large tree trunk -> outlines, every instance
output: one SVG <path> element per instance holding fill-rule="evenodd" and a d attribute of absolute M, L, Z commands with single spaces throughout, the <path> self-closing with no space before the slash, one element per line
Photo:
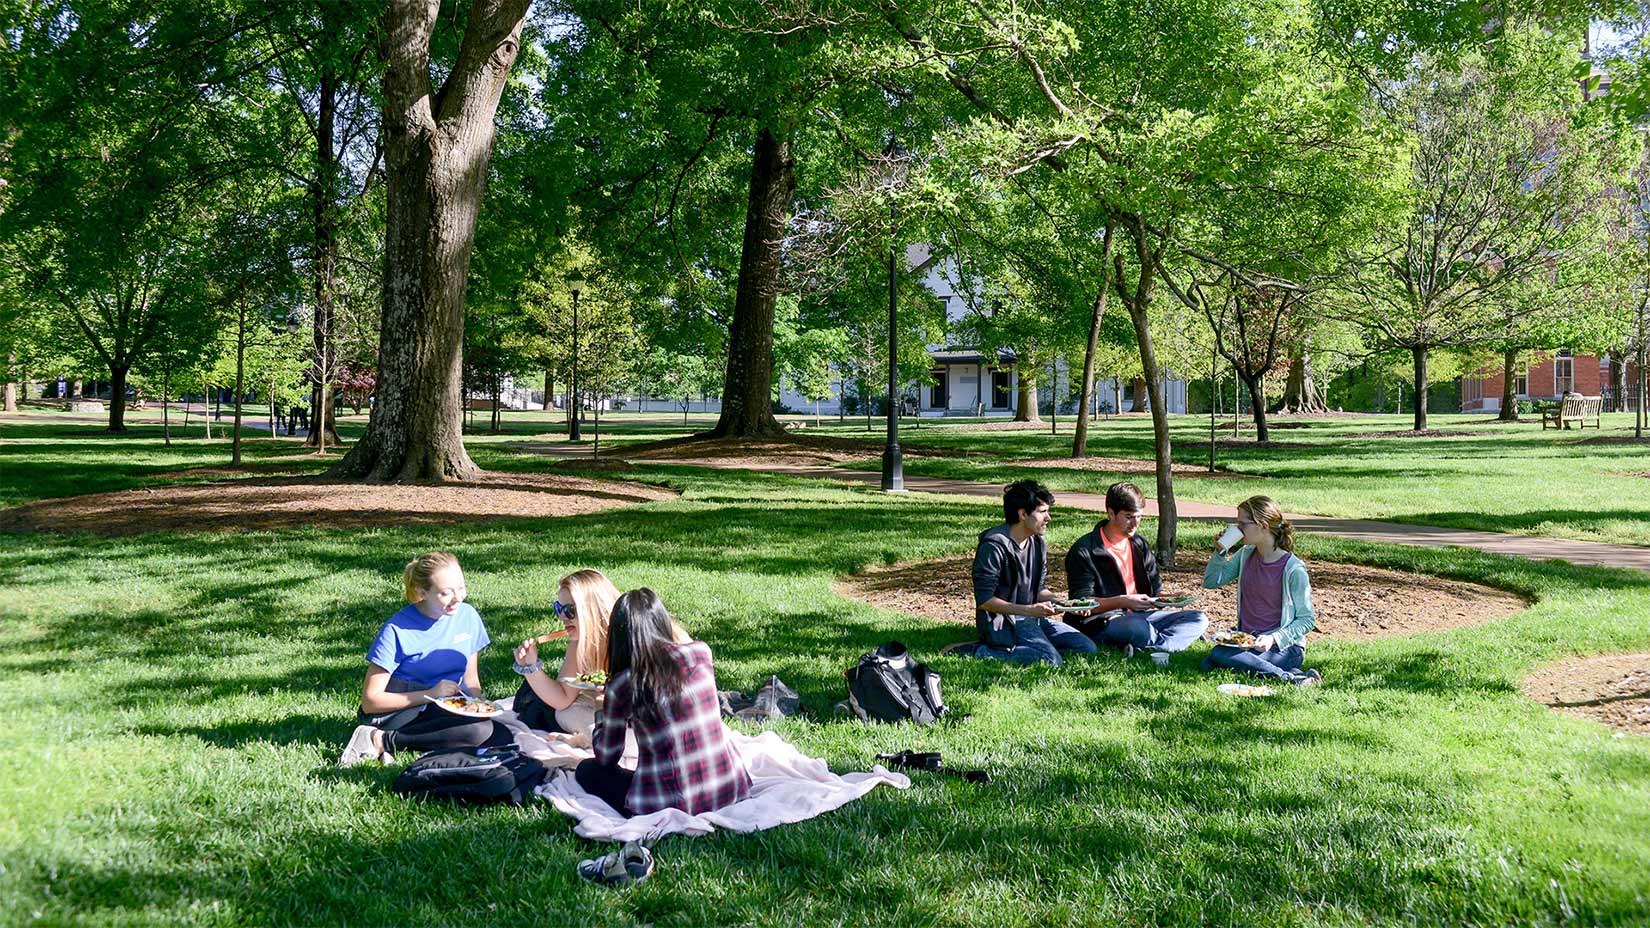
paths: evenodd
<path fill-rule="evenodd" d="M 365 435 L 334 469 L 334 474 L 384 482 L 465 480 L 480 473 L 465 451 L 462 438 L 462 343 L 465 289 L 476 221 L 495 135 L 494 115 L 518 48 L 528 0 L 476 0 L 471 7 L 457 59 L 441 90 L 432 92 L 429 70 L 430 36 L 441 6 L 421 0 L 390 0 L 383 19 L 382 55 L 385 61 L 383 127 L 387 184 L 384 284 L 377 395 Z"/>
<path fill-rule="evenodd" d="M 1513 348 L 1503 350 L 1503 367 L 1502 374 L 1503 386 L 1500 411 L 1497 417 L 1499 421 L 1519 421 L 1519 416 L 1515 380 L 1514 376 L 1519 352 Z"/>
<path fill-rule="evenodd" d="M 1414 401 L 1414 430 L 1418 432 L 1427 430 L 1427 419 L 1428 375 L 1427 371 L 1428 351 L 1426 347 L 1412 348 L 1415 392 Z"/>
<path fill-rule="evenodd" d="M 1022 422 L 1041 422 L 1040 410 L 1037 393 L 1037 373 L 1035 367 L 1020 362 L 1017 366 L 1018 376 L 1018 386 L 1015 421 Z"/>
<path fill-rule="evenodd" d="M 1161 255 L 1152 253 L 1145 224 L 1135 217 L 1129 226 L 1139 268 L 1139 276 L 1133 295 L 1123 293 L 1135 329 L 1144 378 L 1149 392 L 1154 434 L 1155 471 L 1159 510 L 1156 549 L 1157 558 L 1163 566 L 1172 568 L 1175 564 L 1178 514 L 1173 485 L 1171 440 L 1161 380 L 1149 327 L 1148 310 L 1152 292 L 1154 267 Z M 1122 259 L 1119 255 L 1114 264 L 1118 286 L 1124 286 Z"/>
<path fill-rule="evenodd" d="M 1252 417 L 1256 427 L 1256 442 L 1265 442 L 1269 440 L 1269 434 L 1264 389 L 1264 375 L 1250 374 L 1245 373 L 1240 376 L 1250 397 Z"/>
<path fill-rule="evenodd" d="M 544 396 L 542 404 L 542 411 L 551 411 L 553 408 L 553 379 L 551 371 L 547 369 L 544 373 Z"/>
<path fill-rule="evenodd" d="M 1312 370 L 1310 353 L 1303 349 L 1291 356 L 1290 365 L 1282 398 L 1277 410 L 1285 413 L 1300 415 L 1320 415 L 1328 411 L 1326 399 L 1316 383 Z"/>
<path fill-rule="evenodd" d="M 1136 412 L 1147 411 L 1151 410 L 1150 401 L 1150 391 L 1146 378 L 1137 375 L 1133 381 L 1134 395 L 1131 411 Z"/>
<path fill-rule="evenodd" d="M 313 276 L 313 351 L 311 372 L 313 380 L 311 427 L 305 444 L 319 449 L 340 444 L 328 385 L 336 376 L 335 304 L 338 224 L 335 196 L 339 170 L 334 142 L 338 77 L 329 65 L 320 74 L 317 108 L 315 176 L 310 180 L 314 231 Z"/>
<path fill-rule="evenodd" d="M 125 432 L 124 416 L 126 408 L 126 399 L 125 395 L 129 366 L 125 365 L 111 365 L 111 398 L 109 406 L 109 422 L 107 430 L 111 432 Z"/>
<path fill-rule="evenodd" d="M 774 311 L 780 283 L 781 251 L 796 183 L 790 142 L 764 127 L 755 139 L 742 253 L 732 323 L 730 329 L 720 417 L 710 434 L 718 436 L 753 437 L 784 433 L 772 412 Z"/>
<path fill-rule="evenodd" d="M 1099 337 L 1110 290 L 1109 271 L 1113 248 L 1113 228 L 1108 224 L 1103 239 L 1100 287 L 1091 312 L 1089 333 L 1085 351 L 1079 407 L 1077 412 L 1072 458 L 1086 458 L 1086 447 L 1091 407 L 1095 390 L 1095 371 Z M 984 377 L 983 372 L 979 382 L 983 384 Z"/>

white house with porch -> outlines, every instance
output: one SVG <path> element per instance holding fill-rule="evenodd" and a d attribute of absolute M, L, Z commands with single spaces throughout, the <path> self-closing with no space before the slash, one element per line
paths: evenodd
<path fill-rule="evenodd" d="M 929 345 L 931 385 L 908 384 L 904 390 L 907 410 L 914 404 L 918 415 L 926 417 L 957 416 L 1013 416 L 1018 402 L 1019 380 L 1016 357 L 1010 349 L 989 353 L 973 345 L 953 344 Z M 944 303 L 948 336 L 961 330 L 961 324 L 972 310 L 959 288 L 956 264 L 951 259 L 933 260 L 929 246 L 918 244 L 907 247 L 906 260 L 909 268 L 923 268 L 923 284 Z M 1056 415 L 1075 415 L 1080 383 L 1062 360 L 1056 366 L 1052 385 L 1044 371 L 1038 379 L 1039 404 L 1054 403 Z M 1092 409 L 1095 414 L 1118 411 L 1133 403 L 1133 385 L 1103 378 L 1097 383 Z M 793 411 L 840 415 L 845 381 L 839 379 L 834 396 L 817 403 L 783 386 L 779 400 Z M 1186 411 L 1186 382 L 1170 378 L 1164 382 L 1165 404 L 1171 414 Z M 679 397 L 624 397 L 623 408 L 651 407 L 683 409 Z M 719 413 L 719 396 L 695 396 L 688 401 L 688 412 Z"/>

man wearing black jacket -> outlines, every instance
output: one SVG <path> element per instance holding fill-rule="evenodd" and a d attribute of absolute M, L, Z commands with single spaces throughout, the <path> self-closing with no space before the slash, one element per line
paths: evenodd
<path fill-rule="evenodd" d="M 1045 536 L 1050 520 L 1051 491 L 1033 480 L 1022 480 L 1006 487 L 1003 499 L 1005 523 L 980 534 L 972 570 L 978 640 L 945 648 L 948 653 L 1020 663 L 1048 663 L 1059 666 L 1067 653 L 1093 654 L 1098 648 L 1080 631 L 1054 618 L 1059 613 L 1050 602 L 1059 597 L 1046 587 L 1048 558 Z"/>
<path fill-rule="evenodd" d="M 1144 503 L 1143 493 L 1131 483 L 1116 483 L 1107 489 L 1107 519 L 1076 541 L 1065 559 L 1071 598 L 1097 598 L 1096 614 L 1082 623 L 1083 630 L 1098 642 L 1121 650 L 1129 657 L 1138 651 L 1153 652 L 1153 660 L 1166 664 L 1168 652 L 1182 651 L 1203 634 L 1208 620 L 1201 611 L 1157 608 L 1156 600 L 1163 584 L 1150 543 L 1136 533 Z"/>

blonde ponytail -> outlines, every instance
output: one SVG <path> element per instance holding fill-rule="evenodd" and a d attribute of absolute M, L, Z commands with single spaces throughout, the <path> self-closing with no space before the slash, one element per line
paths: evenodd
<path fill-rule="evenodd" d="M 1276 546 L 1283 550 L 1291 552 L 1295 551 L 1295 530 L 1293 524 L 1286 519 L 1281 520 L 1275 531 Z"/>
<path fill-rule="evenodd" d="M 450 553 L 437 551 L 422 555 L 407 563 L 404 572 L 404 595 L 407 602 L 416 603 L 423 599 L 430 586 L 431 579 L 435 573 L 447 567 L 459 565 L 457 558 Z"/>

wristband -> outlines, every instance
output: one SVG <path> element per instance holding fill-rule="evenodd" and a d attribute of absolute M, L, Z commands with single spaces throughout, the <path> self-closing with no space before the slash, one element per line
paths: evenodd
<path fill-rule="evenodd" d="M 542 660 L 538 660 L 529 665 L 517 664 L 513 664 L 513 669 L 516 673 L 525 677 L 542 670 Z"/>

